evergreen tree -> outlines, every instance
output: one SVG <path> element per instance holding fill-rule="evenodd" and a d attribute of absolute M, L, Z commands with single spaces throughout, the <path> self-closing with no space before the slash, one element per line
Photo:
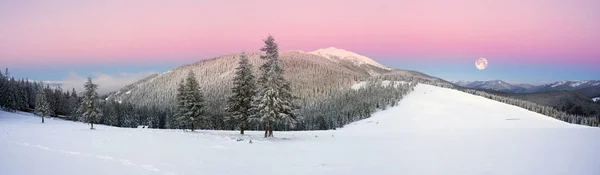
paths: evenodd
<path fill-rule="evenodd" d="M 6 85 L 7 83 L 6 78 L 2 72 L 0 70 L 0 109 L 5 106 L 6 92 L 7 88 Z"/>
<path fill-rule="evenodd" d="M 284 70 L 278 58 L 279 54 L 278 50 L 278 46 L 273 37 L 270 34 L 267 39 L 264 40 L 265 46 L 260 50 L 265 52 L 265 55 L 261 55 L 261 59 L 268 60 L 259 68 L 262 72 L 258 81 L 259 85 L 258 93 L 254 101 L 255 105 L 254 110 L 256 113 L 253 118 L 257 119 L 263 124 L 265 131 L 265 137 L 273 137 L 273 126 L 277 124 L 293 125 L 296 121 L 296 116 L 293 114 L 294 106 L 292 102 L 293 98 L 290 87 L 290 83 L 283 78 Z"/>
<path fill-rule="evenodd" d="M 177 92 L 177 103 L 175 111 L 175 122 L 171 123 L 170 124 L 172 129 L 173 128 L 180 128 L 183 119 L 187 113 L 186 103 L 186 99 L 185 82 L 183 78 L 178 85 Z"/>
<path fill-rule="evenodd" d="M 45 91 L 42 87 L 44 86 L 38 86 L 37 96 L 36 97 L 35 114 L 42 117 L 42 123 L 44 123 L 44 117 L 50 114 L 50 108 L 46 95 Z"/>
<path fill-rule="evenodd" d="M 88 81 L 85 83 L 84 88 L 85 86 L 85 91 L 83 95 L 83 101 L 81 105 L 84 120 L 90 123 L 91 127 L 90 129 L 94 129 L 93 124 L 97 122 L 97 121 L 101 115 L 98 102 L 98 95 L 96 92 L 97 87 L 98 89 L 98 85 L 92 83 L 91 77 L 88 77 Z"/>
<path fill-rule="evenodd" d="M 46 96 L 46 98 L 49 104 L 50 108 L 50 114 L 48 115 L 54 116 L 56 113 L 55 106 L 56 108 L 56 100 L 54 95 L 54 91 L 51 89 L 49 85 L 46 85 L 46 89 L 45 87 L 44 89 Z"/>
<path fill-rule="evenodd" d="M 18 109 L 18 89 L 17 84 L 14 78 L 12 78 L 8 81 L 6 95 L 5 100 L 5 104 L 9 112 L 10 111 L 14 111 Z"/>
<path fill-rule="evenodd" d="M 36 93 L 38 89 L 37 88 L 37 83 L 33 83 L 29 81 L 26 81 L 27 92 L 28 96 L 28 108 L 33 109 L 35 108 L 36 98 L 37 94 Z"/>
<path fill-rule="evenodd" d="M 17 104 L 18 108 L 16 109 L 23 111 L 30 111 L 29 106 L 29 93 L 28 95 L 26 84 L 24 79 L 22 79 L 18 81 L 17 86 L 18 90 L 17 91 Z"/>
<path fill-rule="evenodd" d="M 190 130 L 194 131 L 195 129 L 203 124 L 206 124 L 206 118 L 204 115 L 204 98 L 199 85 L 193 72 L 190 72 L 185 80 L 185 84 L 182 88 L 181 83 L 179 89 L 178 98 L 177 121 L 184 127 L 189 127 Z"/>
<path fill-rule="evenodd" d="M 255 94 L 255 78 L 252 72 L 252 65 L 250 64 L 246 54 L 243 52 L 240 58 L 239 65 L 236 69 L 236 75 L 234 78 L 234 85 L 232 88 L 232 95 L 228 99 L 228 104 L 227 111 L 232 115 L 226 119 L 233 122 L 235 122 L 238 126 L 239 124 L 240 134 L 244 135 L 244 131 L 248 126 L 248 119 L 250 115 L 250 111 L 252 107 L 252 99 Z"/>
<path fill-rule="evenodd" d="M 70 95 L 69 94 L 68 103 L 69 105 L 68 110 L 70 115 L 70 119 L 72 120 L 76 120 L 78 115 L 80 115 L 77 110 L 79 106 L 79 99 L 76 92 L 74 88 L 73 88 Z"/>

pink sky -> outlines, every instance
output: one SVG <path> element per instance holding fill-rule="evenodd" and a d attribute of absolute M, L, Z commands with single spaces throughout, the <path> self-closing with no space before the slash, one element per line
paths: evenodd
<path fill-rule="evenodd" d="M 100 63 L 123 63 L 145 61 L 160 61 L 201 59 L 233 52 L 247 52 L 258 51 L 262 44 L 261 40 L 269 34 L 274 35 L 282 50 L 300 50 L 309 51 L 332 46 L 358 52 L 376 59 L 424 58 L 439 59 L 475 59 L 479 57 L 496 57 L 495 61 L 517 62 L 546 60 L 555 63 L 574 61 L 584 64 L 600 64 L 600 0 L 575 0 L 571 1 L 545 0 L 534 1 L 528 0 L 491 1 L 481 0 L 451 1 L 413 1 L 393 0 L 387 1 L 317 0 L 287 1 L 263 0 L 230 0 L 210 1 L 176 0 L 172 1 L 150 0 L 109 0 L 93 1 L 67 0 L 57 1 L 7 0 L 0 3 L 0 44 L 0 66 L 9 65 L 61 63 L 85 64 Z"/>

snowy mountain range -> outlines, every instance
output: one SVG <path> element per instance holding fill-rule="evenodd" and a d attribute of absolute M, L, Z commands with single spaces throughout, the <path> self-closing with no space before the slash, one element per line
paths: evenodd
<path fill-rule="evenodd" d="M 527 92 L 531 93 L 536 92 L 544 92 L 561 91 L 565 90 L 568 91 L 572 91 L 579 92 L 586 96 L 591 98 L 594 97 L 599 97 L 600 95 L 600 80 L 587 80 L 583 81 L 560 81 L 530 88 Z"/>
<path fill-rule="evenodd" d="M 492 90 L 504 92 L 521 93 L 537 93 L 544 92 L 567 91 L 571 91 L 578 92 L 590 98 L 599 97 L 600 95 L 600 80 L 571 81 L 560 81 L 537 86 L 526 84 L 512 84 L 499 80 L 492 80 L 490 81 L 454 81 L 453 83 L 456 85 L 469 88 Z"/>
<path fill-rule="evenodd" d="M 458 81 L 452 82 L 455 84 L 459 86 L 478 89 L 482 89 L 499 91 L 506 92 L 523 92 L 528 89 L 529 86 L 525 85 L 513 85 L 504 81 L 500 80 L 493 80 L 489 81 Z"/>

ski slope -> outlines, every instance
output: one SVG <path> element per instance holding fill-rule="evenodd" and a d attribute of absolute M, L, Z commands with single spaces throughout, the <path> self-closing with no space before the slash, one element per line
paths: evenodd
<path fill-rule="evenodd" d="M 371 118 L 350 124 L 338 130 L 293 132 L 274 132 L 276 138 L 263 139 L 260 131 L 248 132 L 247 136 L 239 136 L 236 131 L 206 131 L 186 132 L 178 130 L 137 129 L 97 126 L 97 130 L 89 130 L 89 125 L 82 123 L 49 119 L 43 125 L 38 118 L 29 114 L 0 112 L 0 175 L 75 174 L 161 174 L 165 175 L 186 174 L 292 174 L 439 174 L 474 175 L 488 174 L 501 175 L 528 175 L 532 174 L 557 175 L 573 174 L 582 175 L 600 175 L 600 129 L 569 124 L 516 107 L 453 90 L 420 84 L 395 107 L 375 113 Z"/>

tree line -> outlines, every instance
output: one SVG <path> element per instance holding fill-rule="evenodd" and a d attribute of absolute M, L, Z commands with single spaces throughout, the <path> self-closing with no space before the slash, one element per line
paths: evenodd
<path fill-rule="evenodd" d="M 578 107 L 572 104 L 569 104 L 561 109 L 556 108 L 542 105 L 529 101 L 517 98 L 514 98 L 492 94 L 484 91 L 464 88 L 457 89 L 467 93 L 468 93 L 484 97 L 493 100 L 523 108 L 533 112 L 539 113 L 563 121 L 570 123 L 591 126 L 596 127 L 600 127 L 600 115 L 592 114 L 587 115 L 581 112 L 581 107 Z"/>
<path fill-rule="evenodd" d="M 81 99 L 77 97 L 77 93 L 74 89 L 70 91 L 69 90 L 65 91 L 61 88 L 52 88 L 48 85 L 44 85 L 42 82 L 32 81 L 25 79 L 16 80 L 14 77 L 10 77 L 10 73 L 7 68 L 4 73 L 0 72 L 0 106 L 3 110 L 10 111 L 15 111 L 34 112 L 37 106 L 43 105 L 44 109 L 46 116 L 62 117 L 74 115 L 76 112 L 76 107 L 80 104 Z M 43 103 L 37 103 L 37 98 L 42 98 Z"/>

